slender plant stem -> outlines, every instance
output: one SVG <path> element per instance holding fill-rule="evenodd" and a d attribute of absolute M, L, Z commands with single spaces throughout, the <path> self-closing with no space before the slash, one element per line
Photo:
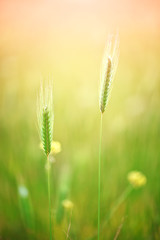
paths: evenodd
<path fill-rule="evenodd" d="M 71 209 L 70 216 L 69 218 L 68 216 L 69 224 L 67 232 L 66 239 L 66 240 L 71 239 L 69 237 L 69 233 L 71 226 L 72 212 L 72 211 Z"/>
<path fill-rule="evenodd" d="M 100 134 L 99 149 L 99 155 L 98 170 L 98 240 L 100 240 L 100 209 L 101 203 L 100 205 L 101 197 L 101 153 L 102 137 L 102 116 L 103 116 L 101 112 L 100 127 Z"/>
<path fill-rule="evenodd" d="M 130 184 L 120 196 L 114 204 L 110 212 L 106 217 L 101 227 L 100 233 L 101 232 L 105 229 L 105 228 L 107 224 L 113 216 L 117 210 L 118 210 L 121 205 L 127 198 L 130 194 L 132 192 L 133 188 Z M 88 239 L 86 240 L 91 240 L 96 239 L 97 235 L 98 237 L 98 231 L 97 233 Z"/>
<path fill-rule="evenodd" d="M 48 171 L 48 194 L 49 208 L 49 218 L 50 232 L 50 240 L 52 240 L 52 228 L 51 213 L 51 198 L 50 194 L 51 196 L 50 191 L 50 167 L 49 154 L 47 157 Z"/>
<path fill-rule="evenodd" d="M 117 200 L 114 204 L 114 205 L 110 213 L 107 217 L 105 222 L 104 223 L 103 227 L 104 227 L 106 223 L 110 220 L 115 213 L 119 207 L 126 199 L 129 195 L 133 189 L 132 185 L 129 185 L 122 194 Z"/>

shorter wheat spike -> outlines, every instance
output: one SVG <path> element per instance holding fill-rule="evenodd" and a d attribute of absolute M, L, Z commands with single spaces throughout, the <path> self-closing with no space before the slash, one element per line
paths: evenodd
<path fill-rule="evenodd" d="M 50 113 L 47 106 L 43 109 L 42 118 L 42 124 L 41 135 L 43 147 L 45 154 L 48 156 L 51 150 L 52 136 L 51 130 L 52 132 L 51 124 Z"/>
<path fill-rule="evenodd" d="M 49 156 L 51 149 L 53 133 L 53 123 L 54 119 L 53 112 L 53 103 L 52 90 L 52 86 L 51 84 L 49 85 L 48 83 L 44 89 L 42 84 L 41 86 L 40 95 L 38 101 L 38 111 L 37 111 L 39 127 L 41 140 L 43 150 L 46 155 Z"/>

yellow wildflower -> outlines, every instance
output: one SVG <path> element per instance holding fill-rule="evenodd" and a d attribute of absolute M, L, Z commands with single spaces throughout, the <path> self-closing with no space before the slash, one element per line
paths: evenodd
<path fill-rule="evenodd" d="M 63 207 L 67 210 L 69 210 L 73 209 L 74 204 L 73 203 L 73 202 L 67 199 L 63 200 L 62 203 Z"/>
<path fill-rule="evenodd" d="M 43 151 L 43 146 L 42 141 L 39 146 L 41 150 L 42 149 Z"/>
<path fill-rule="evenodd" d="M 147 180 L 146 176 L 142 173 L 137 171 L 131 171 L 128 175 L 127 177 L 129 182 L 130 182 L 130 183 L 134 188 L 138 188 L 144 186 L 146 184 Z"/>
<path fill-rule="evenodd" d="M 51 154 L 55 155 L 59 153 L 60 151 L 61 153 L 61 146 L 60 142 L 56 141 L 52 141 L 51 146 Z M 40 147 L 43 151 L 43 145 L 44 144 L 40 143 Z"/>
<path fill-rule="evenodd" d="M 59 154 L 57 153 L 61 152 L 61 146 L 60 142 L 56 141 L 52 141 L 51 148 L 51 153 L 55 155 L 55 154 Z"/>

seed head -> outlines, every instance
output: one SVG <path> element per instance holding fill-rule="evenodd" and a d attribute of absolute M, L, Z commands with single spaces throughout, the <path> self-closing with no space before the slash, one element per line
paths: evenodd
<path fill-rule="evenodd" d="M 111 91 L 112 83 L 117 66 L 118 62 L 119 50 L 119 42 L 118 37 L 117 35 L 114 39 L 114 41 L 112 36 L 109 36 L 106 47 L 102 64 L 101 79 L 100 96 L 99 100 L 100 104 L 100 109 L 101 113 L 104 113 L 109 97 Z"/>
<path fill-rule="evenodd" d="M 53 135 L 53 123 L 54 119 L 53 110 L 53 104 L 52 89 L 52 85 L 50 84 L 48 84 L 44 89 L 42 84 L 41 86 L 40 95 L 39 95 L 37 111 L 39 128 L 40 132 L 40 136 L 42 144 L 43 149 L 46 155 L 48 156 L 51 151 L 51 146 Z"/>

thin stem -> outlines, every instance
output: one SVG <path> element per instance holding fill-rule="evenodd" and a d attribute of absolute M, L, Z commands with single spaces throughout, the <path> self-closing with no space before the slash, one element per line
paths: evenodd
<path fill-rule="evenodd" d="M 129 196 L 133 189 L 132 185 L 129 185 L 125 190 L 120 196 L 114 204 L 113 207 L 110 212 L 106 217 L 101 228 L 100 232 L 102 232 L 105 228 L 107 224 L 113 216 L 117 210 L 118 210 L 121 205 L 127 198 Z M 96 234 L 94 235 L 87 240 L 92 240 L 96 238 L 98 235 L 98 233 L 94 233 Z"/>
<path fill-rule="evenodd" d="M 105 222 L 104 223 L 103 228 L 107 222 L 111 219 L 114 214 L 118 209 L 120 205 L 124 202 L 133 189 L 132 185 L 129 185 L 122 194 L 117 200 L 114 205 L 110 213 L 107 217 Z"/>
<path fill-rule="evenodd" d="M 70 215 L 69 224 L 67 232 L 66 240 L 71 239 L 69 237 L 69 233 L 71 226 L 72 212 L 72 211 L 71 209 Z"/>
<path fill-rule="evenodd" d="M 100 134 L 99 149 L 99 155 L 98 170 L 98 240 L 100 240 L 100 207 L 101 203 L 100 205 L 101 197 L 101 153 L 102 137 L 102 114 L 101 112 L 100 127 Z"/>
<path fill-rule="evenodd" d="M 49 154 L 47 157 L 48 171 L 48 194 L 49 208 L 49 218 L 50 232 L 50 240 L 52 240 L 52 228 L 51 213 L 51 203 L 50 188 L 50 167 Z"/>

